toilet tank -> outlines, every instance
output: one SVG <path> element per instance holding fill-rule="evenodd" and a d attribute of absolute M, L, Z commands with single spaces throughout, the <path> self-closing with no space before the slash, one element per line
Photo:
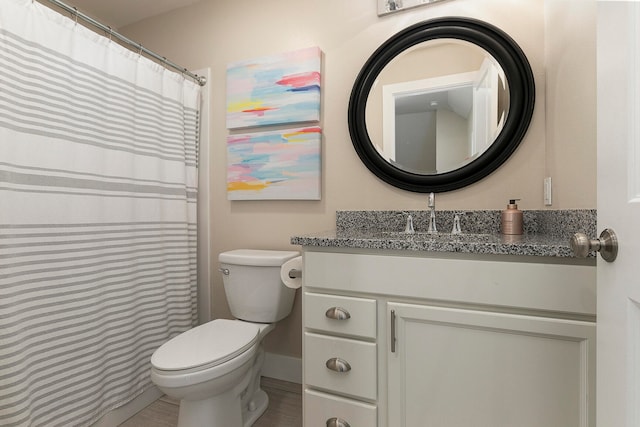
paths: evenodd
<path fill-rule="evenodd" d="M 238 319 L 255 322 L 268 323 L 276 322 L 288 316 L 291 312 L 295 295 L 295 290 L 285 286 L 280 277 L 280 270 L 283 263 L 290 259 L 299 256 L 299 252 L 291 251 L 239 249 L 220 253 L 219 258 L 227 300 L 233 316 Z"/>

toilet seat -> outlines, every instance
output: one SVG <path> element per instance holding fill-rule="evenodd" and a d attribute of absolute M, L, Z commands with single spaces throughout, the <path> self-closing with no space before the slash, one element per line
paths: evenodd
<path fill-rule="evenodd" d="M 179 371 L 183 373 L 207 369 L 224 363 L 235 358 L 249 349 L 259 340 L 260 326 L 255 324 L 225 319 L 217 319 L 191 329 L 173 338 L 164 344 L 154 352 L 151 358 L 152 367 L 156 370 L 174 372 Z"/>

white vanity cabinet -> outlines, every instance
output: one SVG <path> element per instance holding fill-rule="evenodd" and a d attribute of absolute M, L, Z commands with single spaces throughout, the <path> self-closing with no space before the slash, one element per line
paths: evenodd
<path fill-rule="evenodd" d="M 346 426 L 411 427 L 513 426 L 578 427 L 595 426 L 595 264 L 591 261 L 538 257 L 473 255 L 346 250 L 341 252 L 330 248 L 305 248 L 303 272 L 303 357 L 304 419 L 306 427 Z M 350 369 L 344 372 L 331 371 L 327 360 L 338 358 L 349 364 Z"/>

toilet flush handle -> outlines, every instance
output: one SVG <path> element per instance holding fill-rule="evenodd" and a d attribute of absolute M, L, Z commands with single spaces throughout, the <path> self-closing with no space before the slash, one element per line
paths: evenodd
<path fill-rule="evenodd" d="M 223 274 L 223 275 L 227 275 L 227 277 L 230 273 L 229 269 L 225 268 L 220 268 L 217 270 Z"/>

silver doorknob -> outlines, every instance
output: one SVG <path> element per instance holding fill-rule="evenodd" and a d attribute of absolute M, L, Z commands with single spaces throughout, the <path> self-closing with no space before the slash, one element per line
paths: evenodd
<path fill-rule="evenodd" d="M 584 233 L 577 233 L 572 236 L 570 240 L 570 246 L 576 257 L 584 258 L 592 251 L 598 251 L 604 260 L 608 262 L 612 262 L 616 259 L 618 250 L 618 240 L 614 231 L 610 229 L 603 230 L 598 239 L 589 239 Z"/>

